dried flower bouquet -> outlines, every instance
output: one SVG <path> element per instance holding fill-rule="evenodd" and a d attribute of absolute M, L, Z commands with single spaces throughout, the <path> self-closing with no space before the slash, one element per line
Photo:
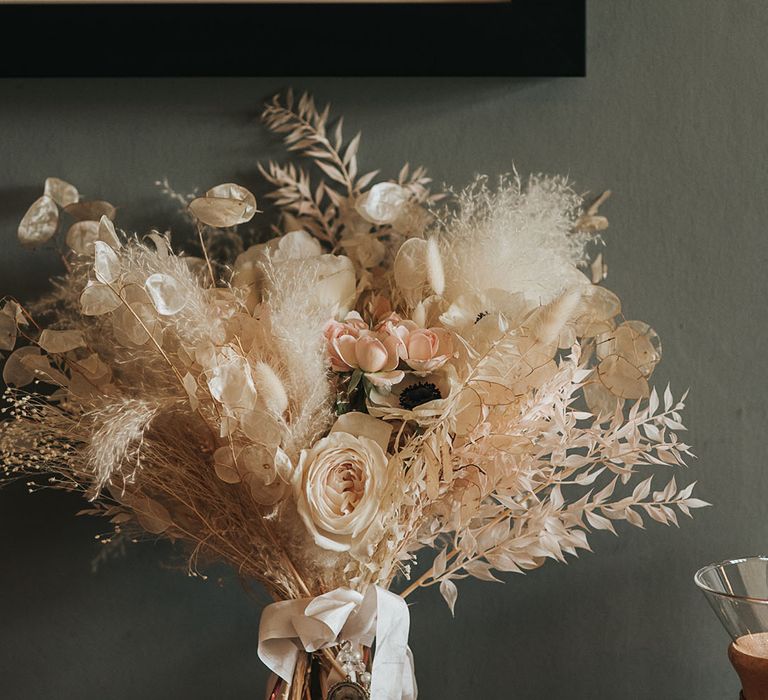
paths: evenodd
<path fill-rule="evenodd" d="M 507 176 L 492 187 L 484 178 L 449 199 L 431 193 L 424 169 L 404 167 L 395 181 L 377 181 L 377 172 L 358 174 L 359 135 L 345 144 L 340 120 L 333 129 L 310 97 L 288 94 L 267 104 L 263 122 L 316 170 L 270 162 L 262 171 L 280 215 L 271 240 L 244 248 L 241 229 L 258 212 L 254 196 L 241 186 L 224 183 L 195 198 L 166 191 L 182 203 L 199 236 L 200 258 L 174 253 L 168 235 L 131 236 L 114 227 L 115 208 L 107 202 L 82 200 L 75 186 L 51 177 L 17 231 L 22 245 L 38 246 L 52 240 L 67 216 L 65 271 L 49 295 L 28 307 L 6 297 L 0 312 L 0 348 L 11 352 L 3 366 L 11 417 L 0 427 L 0 450 L 6 482 L 22 477 L 34 485 L 81 492 L 91 501 L 86 513 L 105 516 L 115 528 L 105 540 L 161 536 L 188 546 L 190 574 L 205 560 L 224 560 L 241 576 L 263 583 L 276 602 L 263 612 L 258 653 L 273 672 L 268 697 L 390 700 L 416 697 L 404 599 L 417 589 L 436 585 L 452 610 L 460 578 L 495 580 L 498 572 L 524 572 L 587 548 L 591 530 L 613 530 L 616 520 L 642 527 L 644 516 L 668 525 L 703 504 L 672 478 L 654 491 L 650 476 L 634 484 L 635 475 L 651 466 L 680 467 L 690 448 L 680 440 L 682 401 L 650 388 L 649 378 L 662 355 L 658 337 L 644 322 L 624 319 L 619 299 L 601 284 L 606 270 L 596 250 L 607 222 L 597 211 L 605 196 L 587 208 L 563 178 Z"/>

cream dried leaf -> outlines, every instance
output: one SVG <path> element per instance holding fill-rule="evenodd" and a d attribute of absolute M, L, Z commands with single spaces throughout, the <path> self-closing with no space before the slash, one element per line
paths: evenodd
<path fill-rule="evenodd" d="M 641 321 L 630 320 L 623 323 L 614 330 L 600 335 L 597 340 L 596 351 L 597 357 L 602 360 L 614 355 L 618 355 L 636 368 L 645 377 L 649 377 L 662 357 L 661 342 L 656 332 L 645 323 Z"/>
<path fill-rule="evenodd" d="M 168 237 L 154 230 L 145 236 L 153 242 L 158 257 L 164 259 L 171 255 L 172 251 Z"/>
<path fill-rule="evenodd" d="M 253 499 L 261 505 L 270 506 L 283 499 L 289 488 L 287 483 L 279 478 L 275 464 L 274 454 L 272 450 L 259 446 L 249 445 L 244 447 L 238 456 L 238 466 L 243 482 L 248 485 Z"/>
<path fill-rule="evenodd" d="M 37 380 L 61 386 L 67 386 L 69 383 L 69 378 L 53 366 L 48 356 L 33 354 L 30 353 L 21 358 L 21 363 L 24 367 L 32 372 Z"/>
<path fill-rule="evenodd" d="M 54 200 L 57 205 L 63 209 L 68 206 L 79 201 L 79 193 L 76 187 L 65 181 L 54 177 L 50 177 L 45 179 L 44 188 L 44 194 Z"/>
<path fill-rule="evenodd" d="M 482 401 L 477 392 L 470 388 L 466 388 L 462 390 L 457 399 L 454 415 L 455 423 L 455 430 L 458 435 L 466 435 L 476 428 L 481 421 L 483 416 L 483 412 Z"/>
<path fill-rule="evenodd" d="M 127 302 L 114 312 L 113 325 L 116 338 L 121 344 L 141 346 L 147 343 L 151 337 L 160 345 L 162 340 L 162 328 L 157 318 L 154 308 L 149 303 L 135 302 Z"/>
<path fill-rule="evenodd" d="M 73 224 L 67 232 L 65 240 L 68 247 L 80 255 L 89 256 L 94 254 L 94 242 L 99 238 L 99 223 L 95 221 L 78 221 Z"/>
<path fill-rule="evenodd" d="M 21 221 L 18 228 L 18 239 L 23 246 L 35 247 L 49 241 L 55 234 L 58 226 L 59 216 L 59 211 L 54 200 L 50 196 L 43 195 L 34 202 L 27 211 Z"/>
<path fill-rule="evenodd" d="M 455 613 L 455 605 L 457 600 L 458 592 L 456 585 L 449 579 L 443 579 L 440 584 L 440 592 L 447 604 L 453 616 Z"/>
<path fill-rule="evenodd" d="M 649 396 L 650 388 L 647 380 L 642 371 L 621 355 L 611 355 L 598 364 L 598 375 L 603 385 L 616 396 L 623 399 L 639 399 Z"/>
<path fill-rule="evenodd" d="M 86 345 L 82 332 L 74 330 L 63 330 L 59 331 L 55 330 L 45 329 L 42 332 L 38 340 L 38 345 L 47 352 L 55 354 L 64 353 Z"/>
<path fill-rule="evenodd" d="M 153 499 L 147 498 L 143 498 L 132 502 L 131 506 L 135 512 L 138 520 L 140 524 L 144 529 L 153 534 L 163 534 L 173 523 L 170 514 L 165 506 Z"/>
<path fill-rule="evenodd" d="M 521 436 L 502 434 L 491 434 L 481 442 L 490 445 L 493 449 L 512 455 L 521 455 L 526 453 L 532 447 L 532 441 L 528 438 Z"/>
<path fill-rule="evenodd" d="M 79 360 L 74 366 L 75 371 L 79 372 L 88 380 L 98 385 L 108 382 L 111 377 L 111 369 L 95 352 L 83 359 Z"/>
<path fill-rule="evenodd" d="M 78 221 L 99 221 L 102 216 L 106 216 L 109 220 L 114 220 L 116 213 L 116 208 L 109 202 L 98 200 L 92 201 L 79 201 L 64 207 L 64 211 Z"/>
<path fill-rule="evenodd" d="M 120 260 L 111 246 L 103 241 L 96 240 L 93 244 L 95 258 L 94 265 L 94 270 L 97 280 L 105 284 L 111 284 L 119 277 L 121 270 Z"/>
<path fill-rule="evenodd" d="M 518 397 L 516 393 L 510 388 L 501 383 L 483 380 L 471 382 L 471 386 L 477 393 L 483 404 L 489 406 L 507 406 L 514 403 Z"/>
<path fill-rule="evenodd" d="M 400 288 L 407 291 L 414 290 L 424 286 L 428 280 L 428 269 L 427 265 L 428 245 L 427 241 L 417 238 L 413 238 L 405 241 L 400 248 L 395 259 L 394 268 L 395 283 Z"/>
<path fill-rule="evenodd" d="M 189 205 L 190 212 L 202 223 L 217 228 L 226 228 L 245 223 L 251 219 L 257 211 L 256 200 L 252 193 L 245 188 L 233 183 L 226 183 L 212 188 L 206 192 L 205 196 L 194 199 Z"/>
<path fill-rule="evenodd" d="M 122 302 L 116 293 L 106 285 L 94 282 L 90 282 L 88 286 L 84 289 L 80 297 L 80 302 L 82 313 L 87 316 L 96 316 L 111 312 L 121 305 Z"/>
<path fill-rule="evenodd" d="M 609 390 L 598 378 L 585 384 L 582 389 L 587 405 L 590 410 L 601 422 L 614 416 L 624 402 Z"/>
<path fill-rule="evenodd" d="M 147 279 L 144 286 L 152 302 L 159 314 L 168 316 L 176 314 L 183 309 L 187 302 L 187 298 L 184 292 L 182 285 L 173 277 L 169 275 L 161 273 L 155 273 Z"/>
<path fill-rule="evenodd" d="M 241 478 L 238 472 L 233 453 L 233 448 L 228 444 L 217 449 L 214 453 L 214 469 L 218 478 L 225 483 L 230 484 L 236 484 L 240 482 Z"/>
<path fill-rule="evenodd" d="M 621 302 L 617 295 L 604 287 L 592 284 L 583 288 L 581 301 L 578 308 L 574 322 L 574 329 L 578 337 L 583 338 L 593 337 L 613 329 L 615 325 L 613 319 L 621 313 Z"/>
<path fill-rule="evenodd" d="M 182 383 L 187 393 L 191 407 L 193 411 L 197 410 L 199 403 L 197 396 L 197 390 L 198 386 L 197 381 L 191 373 L 187 372 L 183 378 Z"/>
<path fill-rule="evenodd" d="M 0 314 L 10 317 L 15 319 L 17 326 L 28 326 L 28 320 L 22 307 L 19 303 L 12 299 L 8 299 L 0 308 Z"/>
<path fill-rule="evenodd" d="M 12 351 L 14 349 L 18 332 L 16 319 L 9 315 L 0 312 L 0 350 Z"/>
<path fill-rule="evenodd" d="M 3 381 L 7 386 L 22 387 L 28 385 L 35 379 L 35 374 L 33 370 L 26 366 L 23 360 L 28 357 L 40 356 L 40 349 L 35 346 L 24 346 L 14 351 L 6 360 L 3 369 Z"/>
<path fill-rule="evenodd" d="M 99 221 L 98 235 L 98 239 L 106 243 L 116 250 L 121 247 L 121 243 L 117 235 L 114 223 L 104 214 Z"/>
<path fill-rule="evenodd" d="M 247 438 L 255 443 L 271 448 L 275 448 L 280 444 L 281 438 L 281 432 L 280 427 L 274 416 L 267 412 L 257 408 L 252 410 L 243 412 L 240 418 L 240 427 Z"/>
<path fill-rule="evenodd" d="M 242 478 L 243 483 L 247 485 L 254 501 L 260 505 L 265 506 L 272 506 L 283 500 L 289 487 L 283 481 L 277 481 L 265 486 L 258 473 L 247 471 Z"/>
<path fill-rule="evenodd" d="M 590 266 L 591 280 L 594 285 L 597 285 L 607 277 L 607 267 L 602 253 L 599 253 L 593 261 Z"/>

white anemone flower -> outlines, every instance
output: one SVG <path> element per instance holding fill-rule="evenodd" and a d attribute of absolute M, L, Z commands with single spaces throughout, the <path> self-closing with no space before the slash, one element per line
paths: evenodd
<path fill-rule="evenodd" d="M 387 391 L 374 387 L 370 393 L 367 404 L 368 410 L 371 415 L 387 420 L 412 420 L 420 424 L 430 423 L 440 416 L 453 398 L 459 387 L 458 375 L 453 365 L 446 365 L 439 370 L 425 375 L 406 373 L 404 379 Z"/>

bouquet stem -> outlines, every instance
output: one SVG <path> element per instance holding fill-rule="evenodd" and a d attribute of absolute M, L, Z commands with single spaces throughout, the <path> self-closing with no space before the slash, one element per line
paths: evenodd
<path fill-rule="evenodd" d="M 291 685 L 289 700 L 306 700 L 306 692 L 307 688 L 310 663 L 310 658 L 308 654 L 300 654 L 294 673 L 294 679 Z"/>
<path fill-rule="evenodd" d="M 329 679 L 331 673 L 322 661 L 320 656 L 316 654 L 302 654 L 298 658 L 292 682 L 289 687 L 282 679 L 278 679 L 271 691 L 268 700 L 325 700 L 330 686 Z"/>

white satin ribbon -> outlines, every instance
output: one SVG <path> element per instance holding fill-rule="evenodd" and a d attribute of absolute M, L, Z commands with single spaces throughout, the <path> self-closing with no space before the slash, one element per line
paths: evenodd
<path fill-rule="evenodd" d="M 339 588 L 317 597 L 276 602 L 264 608 L 260 622 L 258 653 L 262 661 L 279 677 L 290 684 L 301 649 L 311 652 L 347 641 L 370 647 L 376 638 L 376 650 L 372 667 L 371 700 L 416 700 L 417 692 L 412 655 L 407 643 L 410 623 L 407 605 L 401 597 L 378 586 L 370 586 L 365 595 L 347 588 Z"/>

